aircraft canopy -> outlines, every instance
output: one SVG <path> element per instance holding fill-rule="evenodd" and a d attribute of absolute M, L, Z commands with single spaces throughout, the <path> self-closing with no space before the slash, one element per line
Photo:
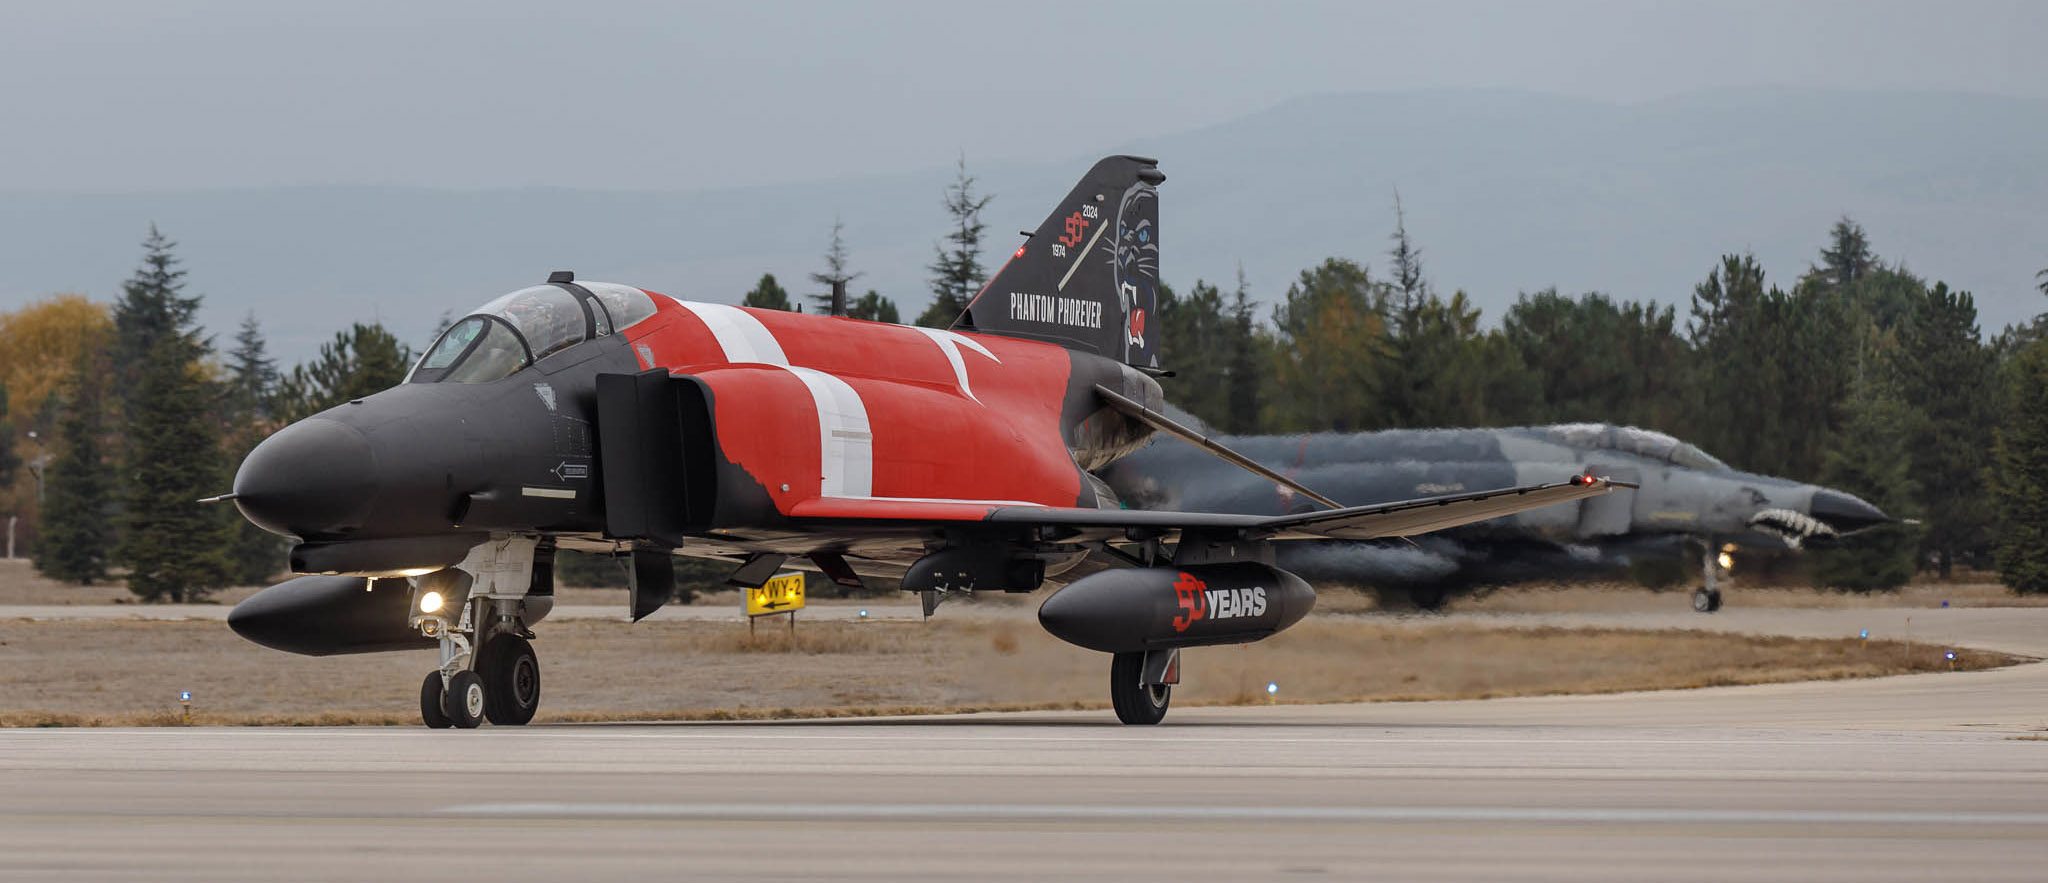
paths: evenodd
<path fill-rule="evenodd" d="M 495 299 L 450 327 L 415 366 L 407 382 L 485 383 L 501 379 L 570 346 L 637 324 L 655 313 L 655 304 L 645 292 L 626 286 L 592 282 L 573 287 L 552 284 L 525 288 Z"/>

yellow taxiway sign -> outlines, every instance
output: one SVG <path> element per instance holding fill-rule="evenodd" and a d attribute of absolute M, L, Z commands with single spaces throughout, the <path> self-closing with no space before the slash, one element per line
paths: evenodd
<path fill-rule="evenodd" d="M 779 574 L 770 578 L 761 587 L 745 589 L 745 612 L 750 617 L 787 613 L 805 607 L 805 575 L 798 572 Z"/>

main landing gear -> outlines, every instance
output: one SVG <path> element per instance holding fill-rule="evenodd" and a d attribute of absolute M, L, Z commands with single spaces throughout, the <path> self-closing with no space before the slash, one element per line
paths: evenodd
<path fill-rule="evenodd" d="M 1728 566 L 1728 555 L 1719 548 L 1710 537 L 1702 541 L 1703 554 L 1703 585 L 1694 592 L 1692 600 L 1693 611 L 1701 613 L 1718 612 L 1722 606 L 1722 593 L 1717 584 L 1717 575 Z"/>
<path fill-rule="evenodd" d="M 1112 655 L 1111 675 L 1111 699 L 1118 719 L 1126 725 L 1152 725 L 1162 721 L 1170 705 L 1172 686 L 1179 682 L 1179 649 L 1116 653 Z"/>

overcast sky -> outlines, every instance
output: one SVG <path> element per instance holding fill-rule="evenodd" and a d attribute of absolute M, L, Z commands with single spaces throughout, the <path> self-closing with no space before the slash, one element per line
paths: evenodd
<path fill-rule="evenodd" d="M 2048 98 L 2048 2 L 1656 3 L 1074 2 L 704 3 L 531 0 L 281 3 L 274 0 L 85 0 L 6 4 L 0 24 L 0 188 L 114 191 L 341 183 L 407 184 L 462 188 L 538 185 L 646 189 L 765 183 L 934 168 L 964 151 L 971 162 L 1084 157 L 1137 138 L 1215 123 L 1301 94 L 1498 86 L 1621 101 L 1716 88 L 1762 86 L 1952 90 Z"/>

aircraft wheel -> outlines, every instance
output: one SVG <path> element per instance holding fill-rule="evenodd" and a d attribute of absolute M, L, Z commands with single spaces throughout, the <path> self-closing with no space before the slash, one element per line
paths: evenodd
<path fill-rule="evenodd" d="M 435 729 L 444 729 L 452 726 L 453 722 L 443 708 L 444 685 L 439 670 L 428 673 L 421 689 L 420 704 L 422 719 L 427 727 Z"/>
<path fill-rule="evenodd" d="M 1705 613 L 1717 612 L 1722 606 L 1722 594 L 1717 590 L 1709 590 L 1702 588 L 1695 591 L 1693 595 L 1693 608 L 1696 612 Z"/>
<path fill-rule="evenodd" d="M 503 634 L 491 639 L 484 647 L 479 660 L 478 673 L 483 681 L 485 693 L 485 715 L 494 725 L 509 726 L 525 725 L 535 716 L 540 699 L 540 670 L 536 654 L 525 638 L 511 634 Z"/>
<path fill-rule="evenodd" d="M 1144 685 L 1140 684 L 1146 654 L 1141 651 L 1113 654 L 1111 677 L 1111 697 L 1118 719 L 1126 725 L 1149 725 L 1159 723 L 1165 716 L 1170 703 L 1171 685 Z"/>
<path fill-rule="evenodd" d="M 454 727 L 466 729 L 476 728 L 483 722 L 486 705 L 486 692 L 482 678 L 474 671 L 464 669 L 450 678 L 447 692 L 443 699 L 443 710 Z"/>

